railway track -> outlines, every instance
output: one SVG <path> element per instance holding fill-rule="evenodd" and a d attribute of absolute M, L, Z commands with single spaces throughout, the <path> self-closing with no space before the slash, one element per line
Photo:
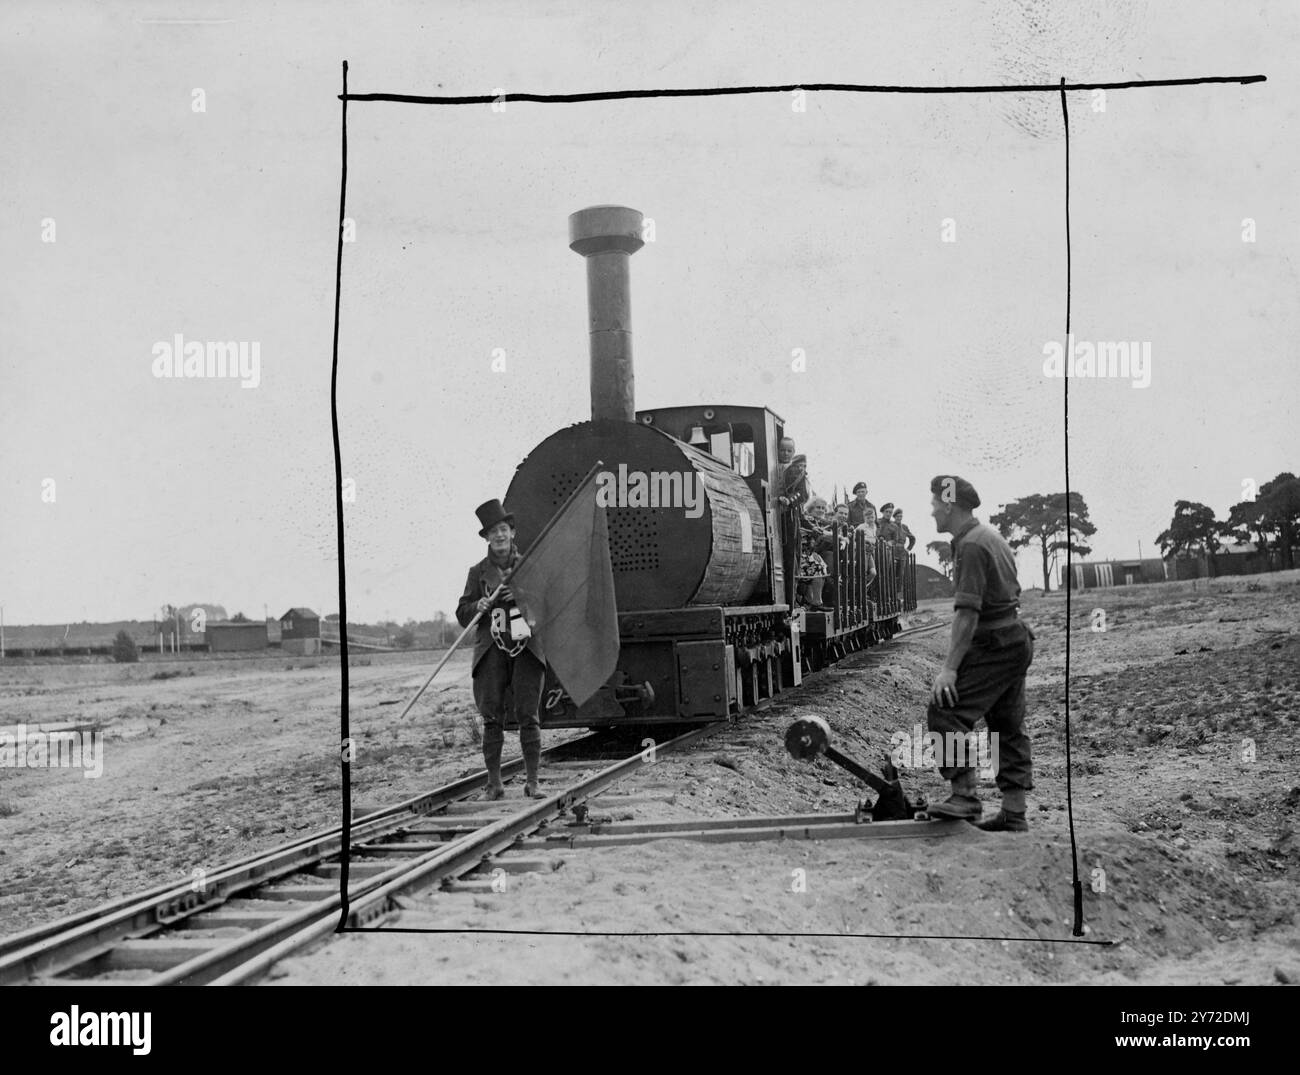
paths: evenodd
<path fill-rule="evenodd" d="M 893 636 L 894 640 L 930 632 L 942 628 L 948 627 L 951 625 L 949 620 L 938 620 L 936 622 L 903 629 Z"/>
<path fill-rule="evenodd" d="M 349 926 L 373 923 L 397 908 L 395 898 L 408 889 L 454 880 L 573 807 L 669 751 L 706 736 L 726 723 L 701 726 L 649 750 L 642 749 L 510 814 L 518 800 L 469 803 L 468 799 L 487 785 L 483 771 L 354 821 L 349 834 L 347 909 L 341 891 L 344 836 L 339 826 L 210 871 L 201 881 L 161 886 L 0 940 L 0 984 L 138 984 L 157 985 L 230 984 L 250 978 L 283 955 L 334 931 L 345 914 Z M 543 753 L 543 774 L 559 772 L 585 749 L 589 753 L 608 746 L 609 736 L 598 733 L 554 746 Z M 522 758 L 502 765 L 507 779 L 522 770 Z"/>

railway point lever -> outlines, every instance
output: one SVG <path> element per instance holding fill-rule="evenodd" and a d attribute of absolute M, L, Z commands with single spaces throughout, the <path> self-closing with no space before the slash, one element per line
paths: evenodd
<path fill-rule="evenodd" d="M 912 802 L 906 795 L 893 765 L 887 761 L 883 778 L 830 744 L 831 734 L 828 724 L 820 717 L 805 717 L 794 721 L 785 732 L 786 751 L 799 760 L 811 761 L 821 754 L 877 791 L 878 798 L 873 806 L 859 805 L 857 812 L 860 819 L 867 813 L 872 821 L 899 820 L 923 819 L 924 801 Z"/>

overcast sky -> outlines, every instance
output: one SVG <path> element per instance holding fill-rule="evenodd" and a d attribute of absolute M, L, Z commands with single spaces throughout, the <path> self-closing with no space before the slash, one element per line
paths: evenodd
<path fill-rule="evenodd" d="M 338 609 L 329 392 L 339 180 L 340 61 L 349 60 L 352 92 L 475 94 L 829 82 L 951 85 L 1267 74 L 1264 85 L 1144 89 L 1070 94 L 1074 334 L 1079 341 L 1148 341 L 1151 379 L 1071 382 L 1070 475 L 1096 523 L 1095 556 L 1150 555 L 1178 497 L 1205 502 L 1223 516 L 1244 486 L 1300 467 L 1297 449 L 1297 52 L 1300 24 L 1296 6 L 1144 3 L 1051 10 L 1037 3 L 763 5 L 703 4 L 52 4 L 8 1 L 0 11 L 0 241 L 9 261 L 0 295 L 0 599 L 8 623 L 148 618 L 162 602 L 213 601 L 254 616 L 298 605 Z M 1065 309 L 1064 144 L 1056 95 L 911 96 L 813 93 L 798 112 L 790 95 L 491 107 L 352 103 L 347 201 L 357 240 L 345 246 L 339 384 L 344 473 L 356 483 L 346 531 L 351 619 L 422 618 L 453 607 L 468 565 L 483 554 L 473 507 L 505 491 L 516 464 L 552 430 L 588 417 L 584 263 L 567 246 L 567 214 L 593 203 L 625 203 L 655 220 L 655 240 L 632 258 L 637 406 L 729 401 L 773 407 L 796 435 L 819 493 L 865 478 L 874 501 L 901 504 L 921 545 L 937 537 L 928 516 L 928 478 L 952 470 L 974 482 L 988 508 L 1029 493 L 1063 491 L 1062 381 L 1043 376 L 1044 344 L 1063 338 Z M 244 341 L 259 347 L 259 384 L 154 376 L 155 346 L 181 334 L 186 341 Z M 1039 579 L 1033 554 L 1022 554 L 1022 581 Z"/>

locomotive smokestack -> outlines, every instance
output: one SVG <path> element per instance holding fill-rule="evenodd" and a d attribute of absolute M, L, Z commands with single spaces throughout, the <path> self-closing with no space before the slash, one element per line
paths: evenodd
<path fill-rule="evenodd" d="M 629 257 L 643 246 L 641 212 L 621 206 L 593 206 L 569 215 L 570 248 L 587 258 L 588 301 L 590 333 L 590 375 L 592 420 L 611 419 L 635 422 L 629 271 Z"/>

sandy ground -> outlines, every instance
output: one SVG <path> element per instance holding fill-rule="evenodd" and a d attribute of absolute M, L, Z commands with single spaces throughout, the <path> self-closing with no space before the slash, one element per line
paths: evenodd
<path fill-rule="evenodd" d="M 1169 584 L 1074 595 L 1071 641 L 1074 827 L 1088 935 L 1072 938 L 1072 854 L 1065 793 L 1064 711 L 1065 599 L 1029 597 L 1023 611 L 1039 636 L 1029 686 L 1036 775 L 1028 835 L 987 835 L 964 825 L 949 839 L 703 845 L 674 841 L 623 848 L 555 852 L 552 872 L 509 875 L 506 891 L 415 894 L 394 926 L 460 931 L 527 930 L 544 935 L 476 933 L 353 935 L 332 940 L 275 968 L 275 983 L 549 982 L 758 983 L 1271 983 L 1300 980 L 1300 859 L 1294 829 L 1300 802 L 1300 579 L 1288 574 L 1205 583 Z M 161 665 L 34 665 L 0 670 L 5 722 L 96 721 L 109 736 L 100 780 L 64 770 L 0 770 L 0 913 L 6 933 L 281 842 L 296 832 L 337 822 L 337 663 L 281 659 L 166 665 L 195 674 L 153 681 Z M 869 763 L 882 757 L 892 735 L 924 721 L 925 692 L 946 643 L 939 631 L 852 657 L 763 713 L 681 755 L 668 755 L 619 788 L 642 797 L 624 809 L 612 795 L 593 812 L 644 820 L 850 810 L 864 789 L 828 762 L 797 763 L 780 746 L 790 719 L 812 713 L 829 720 L 841 748 Z M 361 809 L 391 803 L 475 768 L 465 663 L 453 665 L 440 693 L 399 726 L 400 703 L 427 673 L 427 655 L 394 655 L 351 670 L 353 725 L 361 740 L 354 793 Z M 932 771 L 904 772 L 908 791 L 942 798 L 944 785 Z M 554 932 L 724 934 L 730 936 L 545 936 Z M 996 789 L 985 781 L 986 809 L 996 809 Z"/>

